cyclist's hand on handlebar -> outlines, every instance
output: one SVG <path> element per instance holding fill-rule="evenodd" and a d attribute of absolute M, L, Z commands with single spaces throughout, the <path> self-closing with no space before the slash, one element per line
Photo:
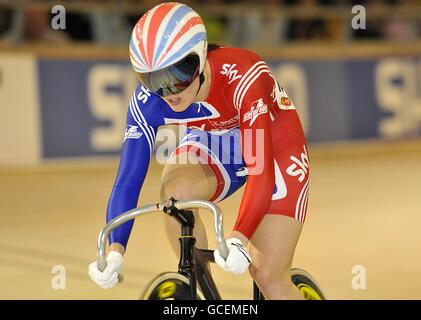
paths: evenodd
<path fill-rule="evenodd" d="M 251 258 L 247 250 L 239 239 L 235 238 L 230 238 L 226 240 L 229 252 L 226 260 L 221 256 L 217 248 L 214 252 L 215 262 L 224 270 L 236 274 L 240 274 L 245 272 L 248 268 L 251 262 Z"/>
<path fill-rule="evenodd" d="M 107 266 L 104 271 L 101 272 L 98 268 L 96 260 L 89 265 L 89 275 L 92 281 L 102 288 L 107 289 L 114 287 L 118 282 L 118 275 L 121 271 L 124 263 L 124 259 L 122 255 L 118 252 L 114 251 L 110 251 L 107 256 L 106 261 L 107 259 Z"/>

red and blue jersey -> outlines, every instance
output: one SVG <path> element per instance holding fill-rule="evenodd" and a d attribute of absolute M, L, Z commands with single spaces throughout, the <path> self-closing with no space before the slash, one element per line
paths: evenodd
<path fill-rule="evenodd" d="M 282 113 L 295 108 L 284 91 L 275 80 L 265 62 L 256 54 L 248 50 L 236 48 L 219 48 L 208 52 L 208 62 L 211 69 L 210 90 L 207 100 L 191 104 L 184 112 L 176 112 L 159 96 L 149 91 L 139 84 L 130 102 L 127 117 L 126 136 L 123 145 L 118 173 L 109 201 L 107 211 L 107 221 L 126 211 L 136 207 L 140 191 L 148 170 L 158 128 L 168 124 L 183 124 L 190 128 L 206 131 L 224 131 L 236 129 L 243 133 L 257 135 L 259 131 L 263 134 L 263 170 L 253 174 L 256 164 L 251 156 L 243 152 L 243 160 L 248 169 L 249 175 L 234 229 L 250 238 L 264 215 L 269 210 L 274 193 L 276 176 L 275 171 L 274 139 L 280 134 L 273 125 Z M 131 230 L 133 222 L 129 222 L 114 231 L 110 237 L 110 242 L 118 242 L 126 246 Z"/>

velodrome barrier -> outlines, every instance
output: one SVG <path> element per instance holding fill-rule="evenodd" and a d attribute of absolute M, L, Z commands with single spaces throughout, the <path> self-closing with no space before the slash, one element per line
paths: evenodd
<path fill-rule="evenodd" d="M 48 159 L 118 155 L 122 142 L 128 103 L 137 81 L 121 48 L 117 54 L 90 55 L 88 49 L 71 54 L 63 49 L 55 55 L 45 50 L 0 50 L 0 57 L 0 138 L 0 165 L 36 164 Z M 286 50 L 287 54 L 261 54 L 264 58 L 297 107 L 310 142 L 325 142 L 373 138 L 383 139 L 415 137 L 421 135 L 421 56 L 419 50 L 379 51 L 354 49 L 354 55 L 342 50 L 342 54 L 322 55 L 322 49 L 315 48 L 312 56 L 307 49 L 302 55 L 294 55 L 291 49 Z"/>

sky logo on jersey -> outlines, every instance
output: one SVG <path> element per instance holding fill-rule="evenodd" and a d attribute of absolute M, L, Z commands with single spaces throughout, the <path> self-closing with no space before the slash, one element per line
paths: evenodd
<path fill-rule="evenodd" d="M 125 136 L 124 141 L 127 139 L 138 139 L 144 134 L 140 132 L 138 132 L 138 126 L 128 125 L 128 129 L 127 127 L 125 131 Z"/>
<path fill-rule="evenodd" d="M 151 93 L 145 87 L 141 85 L 140 88 L 141 89 L 137 96 L 138 101 L 143 102 L 141 103 L 146 104 L 148 100 L 148 99 L 151 95 Z"/>
<path fill-rule="evenodd" d="M 243 118 L 243 122 L 246 123 L 244 122 L 250 121 L 249 127 L 250 126 L 251 127 L 258 117 L 260 115 L 264 114 L 268 112 L 268 106 L 263 102 L 263 98 L 260 98 L 252 103 L 252 105 L 251 109 L 247 112 L 245 114 Z"/>
<path fill-rule="evenodd" d="M 237 64 L 231 64 L 233 65 L 228 64 L 224 64 L 220 73 L 223 75 L 228 76 L 229 80 L 228 84 L 230 84 L 236 80 L 242 78 L 242 75 L 236 75 L 238 74 L 238 70 L 235 69 L 236 65 Z"/>
<path fill-rule="evenodd" d="M 291 176 L 298 176 L 298 179 L 301 184 L 304 180 L 309 170 L 309 160 L 307 151 L 305 146 L 303 146 L 303 152 L 300 153 L 300 159 L 294 156 L 290 156 L 290 160 L 294 162 L 287 168 L 286 172 Z"/>

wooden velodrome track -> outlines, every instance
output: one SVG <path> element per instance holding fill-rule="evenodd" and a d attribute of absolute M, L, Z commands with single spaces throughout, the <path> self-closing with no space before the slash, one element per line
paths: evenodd
<path fill-rule="evenodd" d="M 317 278 L 330 299 L 421 299 L 421 141 L 385 143 L 363 143 L 328 146 L 310 146 L 312 177 L 307 221 L 295 255 L 294 265 L 308 270 Z M 102 290 L 90 281 L 87 274 L 88 263 L 95 259 L 97 234 L 103 223 L 107 201 L 118 163 L 116 159 L 76 162 L 56 162 L 29 169 L 0 168 L 0 299 L 137 299 L 148 280 L 160 272 L 176 269 L 177 260 L 166 241 L 160 213 L 144 217 L 136 222 L 126 256 L 125 281 L 113 290 Z M 251 281 L 248 275 L 234 276 L 213 267 L 215 278 L 224 297 L 228 299 L 251 299 Z M 153 164 L 141 195 L 140 204 L 156 202 L 159 188 L 160 167 Z M 241 196 L 239 192 L 221 204 L 225 214 L 225 230 L 232 228 Z M 66 272 L 66 290 L 53 290 L 51 284 L 53 276 L 51 272 L 53 265 L 64 265 Z M 353 265 L 363 265 L 366 270 L 366 290 L 354 290 L 351 285 Z M 204 214 L 205 225 L 211 230 L 212 218 Z M 211 245 L 215 239 L 211 236 Z"/>

